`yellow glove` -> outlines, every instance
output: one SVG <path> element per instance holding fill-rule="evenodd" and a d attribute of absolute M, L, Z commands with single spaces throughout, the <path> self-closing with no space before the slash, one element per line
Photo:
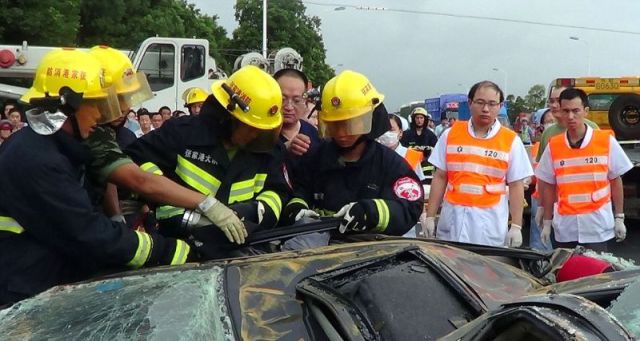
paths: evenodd
<path fill-rule="evenodd" d="M 199 208 L 206 217 L 221 230 L 222 230 L 229 241 L 238 244 L 243 244 L 248 234 L 243 222 L 238 218 L 234 211 L 233 211 L 212 196 L 208 196 L 203 202 L 198 205 Z"/>

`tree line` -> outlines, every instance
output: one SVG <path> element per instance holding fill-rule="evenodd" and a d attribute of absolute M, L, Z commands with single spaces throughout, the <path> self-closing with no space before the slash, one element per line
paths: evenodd
<path fill-rule="evenodd" d="M 218 65 L 230 75 L 236 56 L 251 51 L 260 51 L 262 46 L 262 0 L 238 0 L 235 6 L 235 17 L 239 25 L 232 33 L 232 38 L 227 37 L 227 32 L 219 23 L 219 16 L 203 14 L 195 5 L 181 0 L 0 0 L 0 23 L 0 43 L 5 44 L 21 44 L 25 39 L 30 45 L 87 47 L 98 44 L 104 44 L 121 49 L 134 49 L 145 39 L 152 36 L 183 37 L 187 38 L 196 37 L 206 39 L 210 42 L 210 52 Z M 271 51 L 287 46 L 297 50 L 304 58 L 305 71 L 315 84 L 322 84 L 334 75 L 334 71 L 325 62 L 326 52 L 320 32 L 321 21 L 318 17 L 305 15 L 306 8 L 301 0 L 270 0 L 268 6 L 268 24 L 267 37 Z"/>

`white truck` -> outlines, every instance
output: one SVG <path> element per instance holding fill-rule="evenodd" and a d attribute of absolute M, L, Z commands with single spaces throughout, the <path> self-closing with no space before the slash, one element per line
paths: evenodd
<path fill-rule="evenodd" d="M 181 96 L 186 89 L 192 87 L 200 87 L 208 91 L 213 79 L 226 78 L 224 71 L 218 69 L 215 61 L 209 54 L 209 42 L 204 39 L 200 39 L 157 37 L 151 37 L 142 42 L 136 50 L 123 52 L 127 53 L 136 69 L 145 73 L 155 97 L 142 104 L 150 111 L 156 111 L 163 106 L 168 106 L 171 110 L 182 109 L 184 104 Z M 26 41 L 21 45 L 0 45 L 0 98 L 11 98 L 18 99 L 27 89 L 23 80 L 21 86 L 11 85 L 21 78 L 33 79 L 37 66 L 44 55 L 57 47 L 35 46 L 29 46 Z"/>

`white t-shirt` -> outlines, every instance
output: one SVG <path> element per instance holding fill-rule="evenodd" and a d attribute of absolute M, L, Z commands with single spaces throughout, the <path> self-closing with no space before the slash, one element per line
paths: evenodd
<path fill-rule="evenodd" d="M 562 215 L 557 212 L 557 207 L 554 207 L 554 217 L 553 219 L 555 238 L 558 242 L 565 242 L 594 243 L 606 241 L 614 237 L 614 220 L 612 208 L 612 204 L 609 203 L 604 205 L 596 211 L 587 214 L 569 215 Z M 609 180 L 614 179 L 622 175 L 631 169 L 633 165 L 624 151 L 612 135 L 610 138 L 610 144 L 608 160 L 608 166 L 609 168 L 607 176 Z M 550 144 L 546 146 L 535 172 L 536 177 L 541 180 L 550 184 L 555 184 L 556 180 L 550 149 Z M 590 143 L 593 135 L 593 129 L 587 125 L 587 130 L 580 148 L 583 149 Z M 570 146 L 565 132 L 564 139 L 567 146 Z"/>
<path fill-rule="evenodd" d="M 451 204 L 444 199 L 438 224 L 436 238 L 441 239 L 478 244 L 498 246 L 504 245 L 508 226 L 509 209 L 507 194 L 501 196 L 498 204 L 489 208 L 483 208 Z M 516 181 L 532 176 L 533 172 L 528 155 L 521 140 L 515 137 L 509 155 L 507 172 L 505 180 L 507 184 Z M 448 136 L 452 129 L 447 129 L 442 134 L 435 146 L 429 159 L 431 164 L 443 171 L 447 172 L 446 159 L 446 151 Z M 490 129 L 486 137 L 476 137 L 470 120 L 467 124 L 469 134 L 477 138 L 486 139 L 494 137 L 502 126 L 497 120 Z"/>

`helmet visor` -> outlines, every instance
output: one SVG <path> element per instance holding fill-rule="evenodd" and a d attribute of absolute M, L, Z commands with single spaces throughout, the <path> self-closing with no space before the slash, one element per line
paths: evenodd
<path fill-rule="evenodd" d="M 368 112 L 368 113 L 349 119 L 337 121 L 327 121 L 320 118 L 319 121 L 319 132 L 322 137 L 336 137 L 345 136 L 366 134 L 371 131 L 372 116 L 372 112 Z"/>
<path fill-rule="evenodd" d="M 106 95 L 105 97 L 95 98 L 91 98 L 83 99 L 83 105 L 95 107 L 100 113 L 100 117 L 97 123 L 100 124 L 108 123 L 118 118 L 122 115 L 115 87 L 111 86 L 111 87 L 103 89 L 103 90 Z"/>
<path fill-rule="evenodd" d="M 133 107 L 137 107 L 154 96 L 144 72 L 136 72 L 134 77 L 130 79 L 124 79 L 115 84 L 118 95 L 118 99 L 120 103 L 120 108 L 124 111 Z"/>

